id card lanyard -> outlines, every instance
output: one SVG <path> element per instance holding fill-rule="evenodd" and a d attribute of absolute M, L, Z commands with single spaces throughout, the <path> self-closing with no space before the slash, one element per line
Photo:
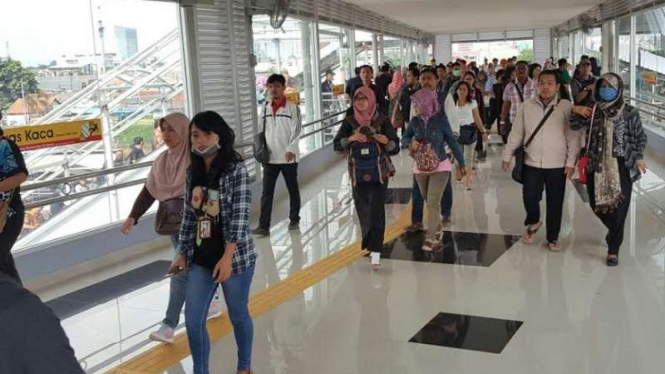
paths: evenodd
<path fill-rule="evenodd" d="M 219 191 L 211 186 L 216 174 L 215 174 L 209 183 L 207 188 L 197 187 L 196 186 L 193 192 L 194 196 L 194 201 L 200 203 L 194 206 L 197 212 L 198 217 L 197 228 L 197 245 L 201 245 L 203 239 L 212 239 L 212 231 L 213 223 L 217 223 L 219 219 L 220 209 Z"/>

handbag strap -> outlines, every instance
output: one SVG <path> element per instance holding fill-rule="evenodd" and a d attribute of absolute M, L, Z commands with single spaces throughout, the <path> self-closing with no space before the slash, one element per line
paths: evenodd
<path fill-rule="evenodd" d="M 263 124 L 263 131 L 264 133 L 266 128 L 266 124 L 267 108 L 268 104 L 266 103 L 264 106 Z"/>
<path fill-rule="evenodd" d="M 531 143 L 534 139 L 536 135 L 543 126 L 556 107 L 556 105 L 552 106 L 550 109 L 545 115 L 526 143 L 524 144 L 524 148 L 528 148 Z"/>
<path fill-rule="evenodd" d="M 597 104 L 594 104 L 592 111 L 591 121 L 590 124 L 589 131 L 586 148 L 585 148 L 587 153 L 588 151 L 588 150 L 590 146 L 592 134 L 591 132 L 592 132 L 595 116 L 596 108 L 597 108 Z"/>

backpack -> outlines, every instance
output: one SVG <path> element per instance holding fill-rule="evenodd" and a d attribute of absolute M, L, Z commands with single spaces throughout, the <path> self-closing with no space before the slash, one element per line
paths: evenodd
<path fill-rule="evenodd" d="M 380 145 L 373 141 L 363 143 L 357 143 L 351 146 L 350 153 L 351 175 L 353 186 L 373 184 L 384 184 L 384 178 L 381 163 L 382 155 Z"/>

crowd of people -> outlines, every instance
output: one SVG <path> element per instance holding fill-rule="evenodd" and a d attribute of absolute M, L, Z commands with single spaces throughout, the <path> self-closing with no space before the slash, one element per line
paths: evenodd
<path fill-rule="evenodd" d="M 610 72 L 599 76 L 596 63 L 585 57 L 579 62 L 572 77 L 568 73 L 566 60 L 559 60 L 557 68 L 549 60 L 542 66 L 512 59 L 486 61 L 481 65 L 459 59 L 447 64 L 421 66 L 415 63 L 403 68 L 384 65 L 375 79 L 373 67 L 364 64 L 345 87 L 351 104 L 334 140 L 334 150 L 347 155 L 353 197 L 362 232 L 362 248 L 369 251 L 371 268 L 379 270 L 386 223 L 385 201 L 388 184 L 396 172 L 391 157 L 405 151 L 413 161 L 412 220 L 408 232 L 426 232 L 422 250 L 429 253 L 441 250 L 444 230 L 450 224 L 453 202 L 453 178 L 471 191 L 476 163 L 484 158 L 492 129 L 496 128 L 504 146 L 501 167 L 508 172 L 515 157 L 513 178 L 521 183 L 526 214 L 523 242 L 532 243 L 541 225 L 540 201 L 546 193 L 547 250 L 560 252 L 559 237 L 566 183 L 577 171 L 586 182 L 592 209 L 607 228 L 607 266 L 616 266 L 631 195 L 631 185 L 648 169 L 643 157 L 646 141 L 638 110 L 623 101 L 623 82 L 619 76 Z M 234 150 L 235 132 L 217 112 L 201 112 L 192 119 L 181 113 L 171 113 L 156 123 L 167 150 L 158 156 L 127 220 L 120 229 L 127 236 L 154 202 L 159 204 L 155 227 L 158 234 L 171 237 L 175 258 L 167 273 L 171 276 L 168 306 L 160 328 L 149 336 L 154 340 L 172 344 L 183 306 L 187 303 L 185 323 L 196 374 L 209 373 L 210 341 L 205 325 L 206 319 L 220 315 L 220 297 L 225 299 L 238 350 L 237 373 L 251 373 L 253 326 L 248 309 L 249 292 L 258 255 L 253 236 L 269 236 L 276 181 L 282 173 L 290 196 L 289 230 L 299 231 L 301 201 L 298 182 L 299 144 L 303 122 L 298 106 L 286 100 L 289 79 L 275 73 L 266 80 L 267 99 L 262 107 L 256 149 L 267 148 L 268 156 L 263 160 L 263 186 L 259 224 L 250 230 L 251 191 L 248 172 L 241 156 Z M 19 186 L 27 180 L 28 172 L 18 147 L 0 132 L 0 272 L 21 283 L 10 250 L 22 229 L 24 212 Z M 423 222 L 424 204 L 429 209 Z"/>

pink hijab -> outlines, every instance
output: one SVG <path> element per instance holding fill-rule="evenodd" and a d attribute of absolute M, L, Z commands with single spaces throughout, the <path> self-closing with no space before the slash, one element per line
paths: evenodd
<path fill-rule="evenodd" d="M 370 88 L 362 86 L 364 87 L 359 88 L 354 95 L 354 101 L 353 105 L 354 111 L 354 117 L 360 126 L 369 126 L 371 125 L 377 111 L 376 97 L 373 91 Z M 355 103 L 355 98 L 359 95 L 364 95 L 368 100 L 368 108 L 363 111 L 359 110 Z"/>
<path fill-rule="evenodd" d="M 188 117 L 181 113 L 172 113 L 160 119 L 171 126 L 181 139 L 180 143 L 173 148 L 171 148 L 161 154 L 156 158 L 152 167 L 146 183 L 146 187 L 152 196 L 159 201 L 164 201 L 184 196 L 186 179 L 186 171 L 190 161 L 189 152 L 189 127 L 190 121 Z"/>
<path fill-rule="evenodd" d="M 437 99 L 437 93 L 426 89 L 420 89 L 415 93 L 411 96 L 411 100 L 415 105 L 419 106 L 422 112 L 420 116 L 426 124 L 431 116 L 436 113 L 438 104 Z"/>
<path fill-rule="evenodd" d="M 395 98 L 404 82 L 402 75 L 399 71 L 395 71 L 393 75 L 392 81 L 388 88 L 390 98 L 393 99 Z"/>

